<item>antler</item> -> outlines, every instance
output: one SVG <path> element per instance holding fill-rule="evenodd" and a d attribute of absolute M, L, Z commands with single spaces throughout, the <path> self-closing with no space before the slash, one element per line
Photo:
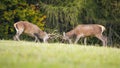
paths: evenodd
<path fill-rule="evenodd" d="M 48 34 L 52 40 L 54 37 L 54 39 L 61 38 L 62 38 L 62 34 L 61 36 L 58 32 L 58 30 L 54 30 L 52 33 Z"/>

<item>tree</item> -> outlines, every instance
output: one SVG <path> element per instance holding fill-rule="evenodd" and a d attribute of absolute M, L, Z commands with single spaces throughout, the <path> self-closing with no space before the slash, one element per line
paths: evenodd
<path fill-rule="evenodd" d="M 18 21 L 23 20 L 24 20 L 28 21 L 37 25 L 43 30 L 44 30 L 44 24 L 46 24 L 42 21 L 46 18 L 46 16 L 42 14 L 39 10 L 39 8 L 37 8 L 36 4 L 29 2 L 28 4 L 28 1 L 22 0 L 4 0 L 0 1 L 0 15 L 1 13 L 0 18 L 0 27 L 1 25 L 0 33 L 1 31 L 0 37 L 1 39 L 5 38 L 3 39 L 12 39 L 13 35 L 14 35 L 15 31 L 13 27 L 13 24 Z"/>

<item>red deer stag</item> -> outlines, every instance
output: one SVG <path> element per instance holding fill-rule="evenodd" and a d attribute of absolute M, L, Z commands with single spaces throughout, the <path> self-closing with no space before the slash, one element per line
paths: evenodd
<path fill-rule="evenodd" d="M 29 35 L 30 36 L 35 37 L 35 42 L 39 42 L 39 39 L 42 39 L 44 41 L 42 42 L 47 42 L 47 41 L 49 37 L 49 35 L 45 32 L 44 32 L 37 26 L 27 21 L 18 21 L 20 22 L 16 22 L 14 25 L 15 30 L 16 28 L 16 35 L 14 36 L 14 40 L 20 41 L 19 36 L 23 33 L 25 33 Z"/>
<path fill-rule="evenodd" d="M 102 33 L 104 32 L 105 28 L 104 26 L 97 24 L 82 24 L 80 25 L 79 25 L 70 31 L 66 33 L 64 31 L 63 35 L 63 39 L 66 40 L 68 40 L 70 44 L 71 42 L 72 44 L 71 37 L 75 35 L 76 37 L 76 39 L 74 43 L 77 43 L 80 38 L 82 37 L 93 36 L 97 37 L 98 39 L 102 41 L 104 47 L 105 46 L 107 45 L 107 38 L 105 36 L 104 37 Z"/>

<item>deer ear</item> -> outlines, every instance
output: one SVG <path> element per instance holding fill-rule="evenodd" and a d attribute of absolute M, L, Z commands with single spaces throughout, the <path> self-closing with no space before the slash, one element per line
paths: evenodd
<path fill-rule="evenodd" d="M 65 36 L 65 32 L 63 32 L 63 36 Z"/>

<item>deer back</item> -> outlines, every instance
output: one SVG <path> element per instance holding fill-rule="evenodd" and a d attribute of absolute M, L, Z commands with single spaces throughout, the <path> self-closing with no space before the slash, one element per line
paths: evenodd
<path fill-rule="evenodd" d="M 78 35 L 83 34 L 84 36 L 88 36 L 93 35 L 100 34 L 105 30 L 103 26 L 102 25 L 92 24 L 89 24 L 85 25 L 78 25 L 74 30 L 75 34 Z"/>
<path fill-rule="evenodd" d="M 38 34 L 43 30 L 39 30 L 41 29 L 37 26 L 33 24 L 26 21 L 19 21 L 20 22 L 16 22 L 14 25 L 15 28 L 20 31 L 21 30 L 23 30 L 23 32 L 31 36 L 35 35 L 34 34 L 34 33 Z"/>

